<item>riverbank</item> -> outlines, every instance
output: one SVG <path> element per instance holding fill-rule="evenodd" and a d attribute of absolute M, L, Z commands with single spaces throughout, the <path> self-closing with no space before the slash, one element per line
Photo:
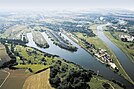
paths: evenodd
<path fill-rule="evenodd" d="M 133 77 L 132 69 L 130 72 L 130 68 L 134 67 L 133 66 L 132 64 L 125 54 L 115 45 L 104 35 L 103 31 L 103 27 L 107 25 L 109 24 L 107 24 L 105 25 L 101 25 L 97 27 L 97 29 L 98 33 L 97 31 L 98 36 L 109 48 L 110 49 L 112 50 L 118 59 L 117 60 L 118 63 L 122 69 L 122 72 L 124 72 L 123 75 L 124 73 L 124 77 L 132 83 L 133 83 L 132 79 L 128 76 L 131 76 L 133 79 L 132 75 Z"/>
<path fill-rule="evenodd" d="M 123 76 L 126 80 L 131 81 L 131 80 L 127 74 L 124 70 L 122 66 L 120 64 L 117 58 L 114 53 L 113 53 L 111 49 L 108 48 L 104 42 L 100 40 L 97 36 L 93 37 L 89 37 L 84 35 L 81 34 L 83 33 L 76 32 L 78 33 L 74 33 L 77 37 L 87 40 L 88 42 L 93 44 L 97 47 L 95 48 L 100 48 L 100 47 L 106 50 L 107 50 L 107 51 L 110 55 L 114 62 L 117 66 L 119 70 L 118 74 L 119 76 Z M 79 43 L 77 42 L 79 45 L 89 53 L 92 54 L 88 49 L 87 51 L 87 49 L 79 39 Z M 71 37 L 71 36 L 72 35 L 68 36 L 67 32 L 66 34 L 69 38 L 73 40 Z M 99 60 L 102 64 L 103 62 Z"/>
<path fill-rule="evenodd" d="M 80 65 L 86 69 L 90 69 L 95 71 L 95 72 L 99 70 L 101 75 L 105 76 L 103 77 L 110 80 L 113 80 L 114 79 L 120 82 L 121 83 L 122 83 L 128 87 L 131 86 L 130 82 L 126 81 L 123 77 L 118 75 L 118 74 L 113 72 L 110 68 L 108 68 L 104 65 L 98 61 L 92 56 L 77 44 L 66 36 L 63 36 L 67 39 L 75 46 L 78 47 L 78 51 L 77 52 L 73 52 L 73 53 L 66 50 L 62 49 L 59 47 L 53 44 L 53 42 L 48 38 L 46 34 L 43 34 L 43 35 L 47 41 L 50 46 L 48 49 L 42 49 L 36 46 L 32 39 L 31 40 L 32 36 L 33 35 L 27 34 L 29 41 L 28 46 L 32 47 L 39 50 L 43 52 L 52 53 L 50 54 L 58 55 L 62 58 L 67 59 L 65 60 L 70 61 Z M 98 65 L 99 66 L 94 66 L 94 65 Z M 56 50 L 53 50 L 54 49 Z M 69 55 L 71 56 L 68 56 Z"/>
<path fill-rule="evenodd" d="M 104 34 L 114 43 L 129 57 L 130 60 L 131 58 L 131 60 L 134 64 L 134 59 L 133 54 L 134 56 L 134 50 L 130 49 L 126 47 L 125 43 L 122 42 L 116 39 L 111 35 L 109 31 L 104 31 Z"/>
<path fill-rule="evenodd" d="M 93 44 L 98 48 L 102 48 L 106 50 L 107 50 L 107 52 L 111 55 L 111 59 L 112 58 L 114 62 L 117 66 L 119 70 L 119 73 L 117 74 L 121 75 L 126 79 L 132 82 L 129 77 L 120 64 L 117 58 L 113 52 L 111 51 L 113 50 L 111 50 L 107 47 L 105 43 L 104 43 L 97 37 L 85 37 L 81 34 L 80 33 L 76 33 L 77 36 L 81 38 L 85 39 L 89 42 Z M 88 50 L 86 48 L 83 49 Z M 82 44 L 81 43 L 81 45 L 82 45 Z"/>
<path fill-rule="evenodd" d="M 129 53 L 128 54 L 127 50 L 124 49 L 127 49 L 122 46 L 124 45 L 120 43 L 120 42 L 113 38 L 109 32 L 104 32 L 105 35 L 113 42 L 122 50 L 123 50 L 123 53 L 124 51 L 126 55 L 129 56 Z M 134 83 L 131 78 L 127 75 L 127 72 L 126 75 L 128 78 L 130 82 L 134 84 Z M 126 71 L 124 70 L 123 70 L 124 72 Z M 129 58 L 130 58 L 131 57 L 129 57 Z M 129 60 L 129 59 L 128 58 L 128 60 Z"/>
<path fill-rule="evenodd" d="M 42 66 L 47 66 L 48 65 L 50 66 L 51 69 L 51 72 L 50 72 L 50 78 L 52 79 L 48 81 L 51 81 L 51 85 L 53 85 L 53 87 L 55 87 L 55 84 L 56 84 L 57 87 L 59 87 L 59 85 L 57 86 L 57 84 L 60 84 L 60 87 L 64 87 L 62 85 L 63 85 L 67 87 L 66 85 L 63 84 L 60 84 L 60 83 L 66 83 L 66 79 L 70 78 L 69 79 L 73 77 L 70 77 L 70 76 L 73 76 L 69 74 L 72 74 L 72 73 L 79 76 L 78 77 L 76 77 L 77 79 L 79 77 L 81 78 L 81 77 L 83 77 L 82 79 L 83 79 L 83 81 L 85 81 L 85 82 L 81 82 L 79 84 L 83 84 L 84 83 L 84 84 L 88 84 L 88 82 L 90 83 L 90 81 L 89 80 L 87 81 L 86 79 L 88 78 L 83 77 L 83 76 L 87 76 L 87 73 L 88 73 L 92 75 L 92 74 L 95 74 L 96 78 L 97 77 L 96 74 L 92 71 L 91 70 L 86 70 L 80 66 L 76 64 L 67 61 L 58 57 L 47 57 L 47 56 L 44 56 L 44 53 L 36 50 L 37 50 L 29 47 L 25 47 L 20 45 L 16 45 L 16 47 L 14 49 L 15 50 L 15 54 L 17 54 L 16 58 L 17 57 L 17 64 L 18 66 L 15 65 L 14 67 L 16 67 L 16 68 L 20 68 L 20 69 L 27 69 L 26 73 L 30 74 L 29 73 L 34 75 L 36 69 L 36 71 L 39 71 L 42 70 L 42 67 L 39 67 L 35 65 L 42 65 Z M 52 83 L 54 80 L 53 79 L 57 79 L 58 76 L 58 79 L 60 79 L 60 81 L 62 81 L 62 82 L 56 82 L 56 83 Z M 73 84 L 71 84 L 71 86 L 75 86 L 76 83 Z M 51 77 L 55 75 L 55 72 L 56 72 L 56 76 L 55 77 Z M 114 85 L 121 88 L 122 89 L 121 87 L 115 84 Z M 102 87 L 102 84 L 100 83 L 101 85 L 98 86 Z M 93 89 L 95 87 L 95 85 L 94 86 L 92 86 Z M 23 66 L 20 66 L 20 65 L 23 65 Z M 24 67 L 26 65 L 27 67 Z M 91 76 L 89 76 L 89 79 Z M 79 86 L 79 87 L 82 87 L 82 86 Z M 53 73 L 51 74 L 52 71 Z M 17 51 L 18 53 L 16 53 Z M 21 56 L 19 56 L 21 54 Z M 34 54 L 35 56 L 33 56 Z M 18 57 L 20 57 L 19 59 Z M 27 66 L 29 64 L 29 66 Z M 17 71 L 18 69 L 16 69 Z M 58 70 L 60 70 L 59 72 Z M 82 74 L 83 76 L 81 76 Z M 75 78 L 75 76 L 73 78 Z M 67 81 L 70 82 L 70 81 Z M 30 84 L 30 83 L 27 83 Z M 88 85 L 85 85 L 88 86 Z M 32 57 L 34 57 L 32 58 Z M 81 74 L 81 73 L 83 73 Z M 62 80 L 62 79 L 64 79 Z M 111 85 L 110 86 L 111 87 Z M 9 45 L 10 46 L 10 45 Z M 28 55 L 29 55 L 29 56 Z M 31 66 L 32 65 L 32 66 Z M 35 66 L 35 67 L 34 67 Z M 54 68 L 54 69 L 53 69 Z M 42 71 L 41 71 L 42 72 Z M 53 74 L 54 73 L 54 74 Z M 80 75 L 79 75 L 80 74 Z M 84 75 L 83 75 L 84 74 Z M 81 76 L 81 77 L 80 77 Z M 19 78 L 18 78 L 19 79 Z M 100 79 L 99 79 L 100 80 Z M 98 82 L 99 83 L 99 82 Z M 105 82 L 104 82 L 105 83 Z M 19 85 L 19 84 L 18 84 Z M 76 87 L 77 87 L 77 86 Z"/>

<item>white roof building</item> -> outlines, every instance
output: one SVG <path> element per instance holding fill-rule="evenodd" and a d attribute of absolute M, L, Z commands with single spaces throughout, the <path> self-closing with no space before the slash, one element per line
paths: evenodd
<path fill-rule="evenodd" d="M 109 65 L 114 69 L 117 67 L 114 63 L 110 62 L 109 61 Z"/>

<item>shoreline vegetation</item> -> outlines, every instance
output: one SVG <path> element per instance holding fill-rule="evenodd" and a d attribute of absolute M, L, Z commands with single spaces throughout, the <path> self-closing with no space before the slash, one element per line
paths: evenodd
<path fill-rule="evenodd" d="M 83 35 L 80 36 L 83 37 L 90 43 L 94 43 L 92 44 L 96 45 L 97 48 L 102 48 L 107 50 L 110 55 L 113 55 L 111 56 L 115 64 L 117 65 L 118 69 L 115 71 L 118 71 L 118 74 L 122 76 L 133 84 L 133 82 L 130 78 L 122 67 L 114 53 L 113 54 L 112 50 L 108 49 L 108 47 L 97 37 L 88 37 L 85 35 L 81 36 Z M 89 52 L 85 46 L 83 46 L 83 42 L 82 44 L 80 40 L 80 43 L 77 43 L 82 47 L 88 52 L 93 55 L 90 51 Z M 93 32 L 96 32 L 97 25 L 93 25 L 93 27 L 91 27 L 93 30 Z M 79 37 L 76 33 L 72 33 L 75 35 Z M 73 40 L 70 35 L 69 37 L 68 35 L 69 38 Z M 113 68 L 112 70 L 114 71 Z M 81 34 L 83 34 L 82 32 Z M 101 60 L 100 62 L 102 62 Z"/>
<path fill-rule="evenodd" d="M 47 37 L 51 39 L 52 42 L 53 40 L 53 44 L 57 45 L 62 48 L 73 52 L 77 51 L 77 47 L 73 46 L 69 41 L 61 36 L 61 33 L 58 34 L 57 32 L 51 31 L 46 30 L 46 34 L 49 36 Z"/>
<path fill-rule="evenodd" d="M 20 45 L 12 45 L 15 47 L 11 47 L 11 44 L 5 44 L 7 49 L 7 47 L 10 48 L 7 50 L 9 51 L 13 54 L 16 60 L 17 61 L 11 62 L 13 64 L 9 66 L 9 68 L 18 69 L 25 69 L 26 71 L 24 72 L 29 73 L 32 75 L 35 75 L 36 72 L 38 74 L 37 70 L 42 72 L 38 72 L 41 73 L 43 72 L 40 70 L 47 71 L 42 69 L 46 68 L 44 69 L 50 68 L 50 77 L 48 82 L 52 85 L 50 86 L 53 87 L 57 89 L 63 89 L 66 87 L 74 89 L 79 88 L 92 88 L 94 89 L 95 85 L 92 82 L 94 82 L 96 78 L 97 80 L 97 84 L 99 84 L 95 87 L 100 87 L 104 88 L 105 86 L 103 85 L 108 85 L 109 87 L 110 88 L 115 87 L 113 88 L 123 89 L 120 87 L 125 87 L 125 86 L 119 83 L 116 84 L 111 81 L 107 80 L 107 81 L 92 71 L 90 70 L 86 70 L 84 69 L 80 66 L 79 65 L 72 62 L 69 62 L 61 58 L 52 56 L 47 56 L 46 54 L 29 47 L 25 47 Z M 77 79 L 81 80 L 81 82 L 78 82 Z M 33 67 L 31 65 L 37 65 Z M 44 84 L 44 82 L 41 82 L 41 84 Z M 91 83 L 90 84 L 90 80 L 92 80 Z M 38 65 L 42 65 L 41 67 Z M 69 84 L 68 86 L 68 82 L 70 82 Z M 24 88 L 22 89 L 26 89 L 28 88 Z M 11 50 L 13 51 L 9 50 L 10 49 L 13 49 Z M 29 81 L 28 85 L 30 83 Z M 74 77 L 71 77 L 72 76 Z"/>
<path fill-rule="evenodd" d="M 109 32 L 104 32 L 105 35 L 113 42 L 124 52 L 125 52 L 126 55 L 131 59 L 128 53 L 127 51 L 126 53 L 126 49 L 125 51 L 124 47 L 121 46 L 121 44 L 114 41 L 111 39 L 114 39 L 110 34 Z M 126 74 L 128 77 L 129 81 L 133 84 L 134 84 L 134 80 L 133 82 L 132 80 L 127 74 L 126 72 Z M 131 61 L 133 62 L 132 59 Z M 120 65 L 121 65 L 121 64 L 120 63 Z M 125 70 L 124 71 L 125 73 Z"/>
<path fill-rule="evenodd" d="M 112 52 L 112 50 L 109 49 L 107 49 L 107 47 L 106 48 L 107 50 L 109 50 L 109 53 L 112 55 L 113 55 L 113 59 L 116 59 L 114 61 L 119 68 L 120 69 L 120 74 L 122 74 L 124 76 L 124 78 L 131 82 L 131 83 L 134 84 L 134 82 L 132 80 L 128 75 L 125 70 L 123 68 L 119 61 L 118 60 L 114 53 Z M 93 32 L 95 32 L 96 35 L 97 35 L 97 26 L 98 26 L 98 24 L 94 24 L 89 27 L 93 30 Z M 104 31 L 104 34 L 110 39 L 109 37 L 110 37 L 110 34 L 108 35 L 108 34 L 105 34 L 106 32 Z M 106 28 L 103 28 L 106 29 Z M 109 36 L 109 37 L 108 36 Z M 104 44 L 105 45 L 105 44 Z"/>
<path fill-rule="evenodd" d="M 134 59 L 133 55 L 134 51 L 131 49 L 127 48 L 126 44 L 124 43 L 126 42 L 123 42 L 114 38 L 109 31 L 104 31 L 104 34 L 114 43 L 128 56 L 130 60 L 134 63 Z"/>

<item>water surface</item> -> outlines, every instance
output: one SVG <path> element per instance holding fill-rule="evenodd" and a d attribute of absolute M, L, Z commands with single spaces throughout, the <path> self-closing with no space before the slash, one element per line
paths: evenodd
<path fill-rule="evenodd" d="M 99 70 L 99 73 L 107 79 L 111 79 L 109 80 L 113 79 L 117 80 L 121 82 L 127 86 L 130 87 L 132 87 L 132 85 L 122 77 L 115 73 L 109 68 L 108 68 L 103 64 L 98 61 L 86 51 L 77 44 L 70 39 L 66 36 L 63 33 L 62 35 L 67 39 L 75 46 L 79 49 L 75 52 L 71 52 L 67 50 L 61 48 L 53 44 L 53 43 L 48 37 L 45 32 L 43 33 L 42 33 L 44 37 L 48 43 L 50 47 L 45 49 L 38 47 L 33 40 L 33 38 L 32 33 L 27 33 L 27 35 L 29 42 L 27 45 L 28 46 L 33 47 L 42 51 L 45 52 L 56 55 L 58 55 L 62 58 L 64 58 L 64 59 L 75 63 L 78 64 L 87 69 L 90 69 L 96 72 L 97 71 Z"/>

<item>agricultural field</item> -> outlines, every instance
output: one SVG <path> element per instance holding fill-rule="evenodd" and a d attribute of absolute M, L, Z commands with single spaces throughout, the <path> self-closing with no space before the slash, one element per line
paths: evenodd
<path fill-rule="evenodd" d="M 8 73 L 3 70 L 0 70 L 0 89 L 1 87 L 3 82 L 8 75 Z"/>
<path fill-rule="evenodd" d="M 50 74 L 49 76 L 50 72 L 50 69 L 48 69 L 40 73 L 29 76 L 26 80 L 24 84 L 22 89 L 55 89 L 53 88 L 52 88 L 49 82 L 49 80 Z"/>
<path fill-rule="evenodd" d="M 24 83 L 26 78 L 30 75 L 28 74 L 27 73 L 26 75 L 25 70 L 21 69 L 13 70 L 8 70 L 4 69 L 9 73 L 9 75 L 6 81 L 1 88 L 2 89 L 22 89 Z M 4 77 L 3 76 L 3 78 L 4 78 Z"/>
<path fill-rule="evenodd" d="M 0 43 L 0 66 L 5 62 L 12 60 L 11 59 L 8 55 L 6 51 L 5 46 Z"/>

